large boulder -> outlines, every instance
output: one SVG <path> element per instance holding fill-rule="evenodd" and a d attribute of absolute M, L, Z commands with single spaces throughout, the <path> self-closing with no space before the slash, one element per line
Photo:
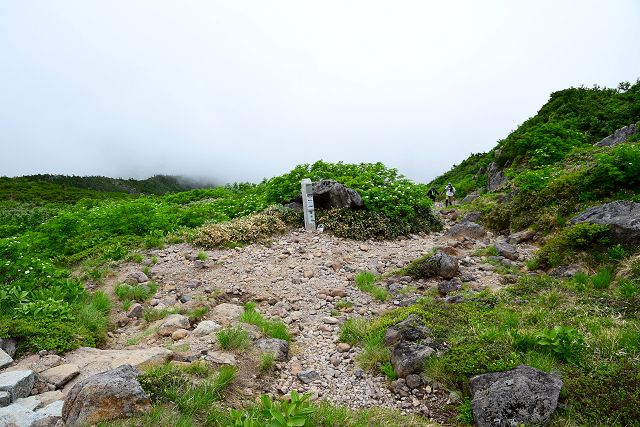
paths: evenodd
<path fill-rule="evenodd" d="M 62 416 L 67 427 L 78 427 L 149 412 L 151 408 L 150 400 L 138 382 L 136 377 L 140 374 L 138 370 L 129 365 L 123 365 L 113 370 L 98 374 L 79 382 L 71 389 L 66 398 L 62 411 Z"/>
<path fill-rule="evenodd" d="M 451 237 L 458 238 L 464 237 L 472 239 L 480 239 L 484 238 L 487 234 L 487 230 L 483 227 L 475 222 L 469 221 L 462 221 L 455 224 L 446 231 L 445 236 Z"/>
<path fill-rule="evenodd" d="M 333 180 L 323 180 L 312 184 L 314 205 L 318 209 L 346 208 L 359 209 L 364 206 L 361 197 L 358 192 Z M 302 197 L 300 194 L 293 203 L 302 203 Z"/>
<path fill-rule="evenodd" d="M 412 314 L 402 321 L 393 326 L 390 327 L 386 330 L 384 338 L 385 345 L 391 346 L 401 341 L 418 341 L 426 339 L 430 336 L 431 332 L 424 324 L 418 315 Z"/>
<path fill-rule="evenodd" d="M 638 129 L 635 124 L 631 124 L 631 125 L 617 129 L 613 134 L 606 137 L 593 145 L 600 146 L 612 146 L 617 145 L 626 141 L 634 134 L 638 133 Z"/>
<path fill-rule="evenodd" d="M 619 240 L 626 243 L 640 243 L 640 203 L 636 203 L 628 200 L 622 200 L 604 204 L 587 209 L 584 213 L 576 216 L 569 221 L 572 223 L 590 223 L 602 225 L 609 225 L 613 236 Z"/>
<path fill-rule="evenodd" d="M 487 173 L 487 190 L 490 192 L 498 188 L 503 183 L 507 180 L 507 178 L 502 171 L 494 161 L 489 166 Z"/>
<path fill-rule="evenodd" d="M 554 374 L 547 374 L 534 368 L 526 366 L 519 366 L 510 371 L 485 374 L 472 377 L 470 383 L 472 398 L 471 405 L 475 422 L 480 427 L 509 427 L 523 425 L 536 425 L 548 423 L 557 406 L 557 401 L 563 382 Z"/>
<path fill-rule="evenodd" d="M 419 277 L 427 278 L 434 277 L 441 277 L 447 279 L 452 279 L 457 273 L 459 268 L 458 259 L 441 251 L 437 251 L 436 254 L 422 261 L 417 267 Z"/>
<path fill-rule="evenodd" d="M 395 371 L 400 378 L 404 378 L 408 375 L 421 373 L 424 367 L 424 364 L 428 357 L 432 355 L 435 351 L 433 348 L 414 342 L 408 341 L 401 341 L 394 346 L 391 357 L 391 363 Z"/>

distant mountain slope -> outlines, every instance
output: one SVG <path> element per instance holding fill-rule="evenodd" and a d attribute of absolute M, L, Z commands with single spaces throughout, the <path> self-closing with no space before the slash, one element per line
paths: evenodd
<path fill-rule="evenodd" d="M 507 175 L 513 176 L 528 170 L 534 170 L 561 165 L 564 159 L 571 153 L 581 149 L 590 149 L 594 143 L 611 134 L 617 129 L 640 121 L 640 81 L 635 84 L 621 83 L 617 89 L 595 87 L 591 88 L 571 88 L 552 93 L 549 100 L 536 115 L 527 120 L 489 152 L 485 153 L 473 154 L 460 164 L 433 180 L 430 184 L 442 189 L 447 182 L 452 182 L 458 189 L 458 196 L 462 197 L 473 190 L 486 188 L 489 165 L 494 161 L 496 169 L 504 170 Z"/>
<path fill-rule="evenodd" d="M 73 176 L 42 174 L 14 178 L 0 177 L 0 200 L 73 202 L 83 198 L 121 198 L 136 194 L 150 194 L 161 195 L 169 193 L 185 191 L 198 188 L 210 188 L 214 186 L 209 183 L 199 183 L 195 181 L 179 177 L 163 175 L 156 175 L 145 180 L 123 179 L 98 176 Z"/>

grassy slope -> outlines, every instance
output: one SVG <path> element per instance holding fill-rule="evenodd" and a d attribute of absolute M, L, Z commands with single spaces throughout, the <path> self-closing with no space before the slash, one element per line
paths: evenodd
<path fill-rule="evenodd" d="M 529 262 L 531 268 L 546 268 L 573 262 L 581 262 L 587 272 L 566 280 L 551 279 L 542 272 L 534 276 L 523 276 L 499 294 L 482 295 L 478 302 L 460 304 L 448 309 L 432 299 L 406 310 L 418 313 L 452 347 L 446 355 L 430 363 L 425 372 L 468 396 L 468 378 L 473 374 L 507 369 L 523 362 L 548 371 L 553 369 L 560 372 L 565 384 L 560 399 L 566 405 L 556 416 L 552 425 L 638 426 L 640 417 L 636 403 L 640 397 L 640 254 L 638 246 L 619 244 L 611 240 L 605 227 L 567 226 L 567 219 L 589 206 L 620 199 L 640 201 L 640 144 L 636 135 L 628 143 L 613 147 L 593 147 L 594 143 L 619 128 L 640 121 L 640 82 L 625 90 L 572 88 L 554 93 L 538 114 L 525 122 L 489 153 L 471 156 L 432 183 L 441 186 L 449 180 L 466 192 L 485 187 L 487 175 L 478 172 L 492 161 L 503 167 L 510 181 L 495 194 L 486 194 L 466 208 L 481 210 L 483 222 L 494 230 L 509 232 L 532 228 L 548 236 L 537 257 Z M 385 325 L 407 315 L 400 311 L 379 320 L 379 325 L 355 334 L 345 334 L 346 339 L 365 342 Z M 461 405 L 462 414 L 468 413 L 468 406 Z"/>

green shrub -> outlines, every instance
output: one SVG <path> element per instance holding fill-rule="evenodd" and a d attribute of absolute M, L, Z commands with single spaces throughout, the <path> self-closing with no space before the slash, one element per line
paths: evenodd
<path fill-rule="evenodd" d="M 376 278 L 372 273 L 368 272 L 359 272 L 355 277 L 356 284 L 358 289 L 371 295 L 376 299 L 382 301 L 386 301 L 389 297 L 389 292 L 384 288 L 375 284 Z"/>
<path fill-rule="evenodd" d="M 229 327 L 217 331 L 216 334 L 218 342 L 221 348 L 227 350 L 242 350 L 248 348 L 250 344 L 250 338 L 248 332 L 240 327 Z"/>
<path fill-rule="evenodd" d="M 115 286 L 114 291 L 119 300 L 124 301 L 128 300 L 131 301 L 144 302 L 157 293 L 157 286 L 155 282 L 151 281 L 149 283 L 143 284 L 132 285 L 124 283 L 118 284 Z"/>
<path fill-rule="evenodd" d="M 609 227 L 605 225 L 600 225 L 588 223 L 581 223 L 563 229 L 561 233 L 549 240 L 537 253 L 537 257 L 541 265 L 548 267 L 554 267 L 570 260 L 575 256 L 576 251 L 593 249 L 592 248 L 605 245 L 609 242 Z"/>
<path fill-rule="evenodd" d="M 399 377 L 398 376 L 390 362 L 389 361 L 380 365 L 379 370 L 380 368 L 380 372 L 384 374 L 390 382 L 391 381 L 395 380 Z"/>
<path fill-rule="evenodd" d="M 604 269 L 599 270 L 595 275 L 591 277 L 591 282 L 592 286 L 596 289 L 608 289 L 614 279 L 614 275 L 611 270 L 607 268 L 602 268 Z"/>
<path fill-rule="evenodd" d="M 266 320 L 255 308 L 256 306 L 254 302 L 249 302 L 245 304 L 244 311 L 240 318 L 240 321 L 258 326 L 263 334 L 268 337 L 282 339 L 288 341 L 292 340 L 285 324 L 281 321 Z"/>
<path fill-rule="evenodd" d="M 259 369 L 262 374 L 265 374 L 271 372 L 273 368 L 275 360 L 275 356 L 274 354 L 270 352 L 266 352 L 261 355 L 260 364 Z"/>
<path fill-rule="evenodd" d="M 254 214 L 224 223 L 206 225 L 196 230 L 193 242 L 197 245 L 213 248 L 225 247 L 225 245 L 234 244 L 244 244 L 264 241 L 274 235 L 282 233 L 288 230 L 290 226 L 287 222 L 290 214 L 283 208 L 279 208 L 273 207 L 263 212 Z"/>

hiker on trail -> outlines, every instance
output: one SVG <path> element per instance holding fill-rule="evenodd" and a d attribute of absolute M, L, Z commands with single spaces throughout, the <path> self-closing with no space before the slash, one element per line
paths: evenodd
<path fill-rule="evenodd" d="M 427 192 L 427 195 L 434 203 L 438 194 L 437 190 L 432 186 L 431 186 Z"/>
<path fill-rule="evenodd" d="M 455 189 L 451 183 L 449 182 L 446 187 L 445 186 L 444 192 L 446 195 L 445 205 L 446 207 L 454 205 L 453 204 L 455 193 Z"/>

